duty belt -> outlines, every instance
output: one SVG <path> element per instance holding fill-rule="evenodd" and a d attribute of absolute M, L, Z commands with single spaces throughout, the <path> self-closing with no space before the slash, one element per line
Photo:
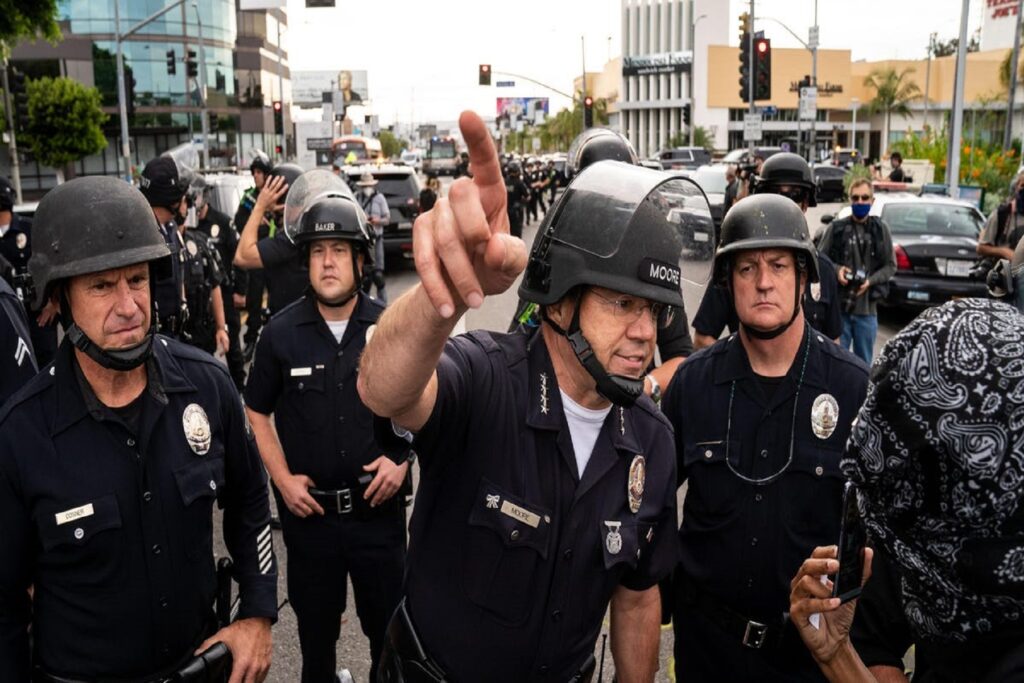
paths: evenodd
<path fill-rule="evenodd" d="M 766 623 L 750 618 L 736 611 L 716 597 L 700 589 L 682 571 L 677 571 L 675 585 L 678 598 L 686 606 L 696 607 L 699 612 L 729 635 L 736 638 L 744 646 L 753 649 L 768 649 L 778 647 L 782 642 L 785 628 L 788 621 L 786 615 L 780 615 L 779 619 Z"/>
<path fill-rule="evenodd" d="M 373 479 L 372 475 L 364 475 L 360 479 L 359 486 L 328 490 L 313 488 L 309 488 L 308 492 L 324 509 L 325 513 L 331 513 L 341 515 L 353 515 L 361 519 L 374 518 L 385 516 L 395 513 L 400 509 L 399 502 L 400 494 L 398 493 L 375 507 L 371 507 L 368 501 L 363 498 L 366 488 Z"/>
<path fill-rule="evenodd" d="M 323 507 L 325 512 L 330 512 L 342 515 L 350 514 L 354 511 L 353 500 L 354 496 L 359 496 L 358 492 L 353 492 L 353 489 L 349 488 L 333 490 L 322 490 L 314 488 L 309 488 L 308 490 L 311 496 Z"/>
<path fill-rule="evenodd" d="M 175 671 L 167 675 L 140 679 L 84 679 L 64 677 L 49 673 L 37 668 L 33 676 L 33 683 L 130 683 L 181 683 L 224 683 L 228 679 L 232 666 L 232 656 L 229 649 L 224 643 L 219 642 L 208 649 L 192 658 Z"/>

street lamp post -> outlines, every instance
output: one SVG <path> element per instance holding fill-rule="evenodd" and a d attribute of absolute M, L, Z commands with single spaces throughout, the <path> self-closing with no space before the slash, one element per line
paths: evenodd
<path fill-rule="evenodd" d="M 694 80 L 696 75 L 697 53 L 695 42 L 695 38 L 696 26 L 700 20 L 707 18 L 707 15 L 701 15 L 691 22 L 690 31 L 691 69 L 689 84 L 690 119 L 689 130 L 689 146 L 693 147 L 695 143 L 695 123 L 696 118 L 695 105 L 695 93 Z"/>
<path fill-rule="evenodd" d="M 857 150 L 856 137 L 856 131 L 857 115 L 859 100 L 857 97 L 851 97 L 851 106 L 853 110 L 852 115 L 851 148 Z"/>
<path fill-rule="evenodd" d="M 207 103 L 207 95 L 205 49 L 203 39 L 202 21 L 197 1 L 192 0 L 192 6 L 196 13 L 198 29 L 200 66 L 199 71 L 198 86 L 200 94 L 201 110 L 201 128 L 203 140 L 203 167 L 209 170 L 209 115 Z"/>

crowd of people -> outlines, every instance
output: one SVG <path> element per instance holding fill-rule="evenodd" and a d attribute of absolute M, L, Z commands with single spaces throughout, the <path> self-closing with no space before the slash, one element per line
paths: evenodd
<path fill-rule="evenodd" d="M 390 214 L 371 173 L 347 183 L 332 172 L 252 158 L 253 180 L 232 219 L 210 206 L 209 182 L 166 155 L 147 162 L 136 187 L 110 177 L 78 177 L 45 194 L 31 223 L 14 215 L 10 186 L 0 182 L 0 244 L 10 265 L 0 289 L 0 389 L 0 680 L 63 683 L 110 681 L 262 681 L 271 669 L 272 636 L 280 607 L 268 488 L 280 517 L 288 599 L 297 619 L 302 671 L 278 672 L 276 680 L 339 681 L 336 653 L 351 582 L 359 624 L 369 641 L 373 681 L 591 681 L 599 665 L 594 651 L 606 613 L 617 681 L 654 681 L 662 623 L 673 624 L 675 681 L 905 681 L 903 653 L 916 644 L 915 681 L 1007 681 L 1024 676 L 1024 505 L 1024 249 L 1015 211 L 1024 189 L 989 221 L 992 299 L 964 299 L 927 310 L 892 339 L 874 361 L 877 304 L 895 267 L 886 223 L 871 215 L 872 183 L 851 184 L 852 214 L 812 240 L 804 212 L 816 202 L 810 167 L 797 155 L 777 153 L 735 183 L 736 198 L 717 227 L 702 189 L 689 178 L 641 167 L 627 140 L 610 130 L 586 130 L 569 149 L 564 193 L 553 165 L 500 157 L 481 118 L 467 111 L 459 121 L 469 151 L 464 174 L 447 189 L 428 182 L 414 230 L 418 284 L 388 302 L 381 235 Z M 451 336 L 461 315 L 517 283 L 519 304 L 507 332 L 480 330 Z M 854 555 L 864 589 L 833 597 L 851 495 L 868 540 Z M 223 537 L 231 557 L 214 562 L 214 502 L 223 510 Z M 406 525 L 413 469 L 419 469 L 414 512 Z M 523 225 L 539 222 L 532 249 L 521 241 Z M 684 300 L 699 296 L 692 337 Z M 685 483 L 681 524 L 676 499 Z"/>

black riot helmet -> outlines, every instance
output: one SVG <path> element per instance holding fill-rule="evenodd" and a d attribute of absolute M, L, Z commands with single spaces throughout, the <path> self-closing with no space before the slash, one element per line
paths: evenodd
<path fill-rule="evenodd" d="M 177 213 L 178 205 L 188 189 L 188 181 L 184 182 L 179 174 L 179 166 L 171 156 L 164 155 L 149 161 L 144 167 L 139 179 L 139 188 L 150 206 L 166 208 L 173 213 Z"/>
<path fill-rule="evenodd" d="M 521 164 L 517 161 L 512 160 L 507 165 L 507 173 L 510 175 L 520 175 L 522 171 Z"/>
<path fill-rule="evenodd" d="M 296 181 L 305 171 L 298 165 L 294 163 L 282 163 L 273 167 L 268 176 L 268 182 L 271 176 L 282 176 L 290 188 Z"/>
<path fill-rule="evenodd" d="M 318 302 L 330 307 L 341 307 L 347 304 L 361 289 L 363 282 L 362 272 L 373 268 L 360 270 L 356 252 L 363 254 L 365 266 L 373 266 L 373 249 L 374 239 L 367 227 L 365 214 L 361 208 L 354 200 L 347 196 L 331 195 L 314 200 L 304 211 L 294 232 L 289 234 L 293 241 L 305 251 L 308 264 L 308 250 L 311 243 L 320 240 L 343 240 L 349 242 L 352 248 L 353 289 L 339 300 L 331 301 L 324 300 L 317 294 Z"/>
<path fill-rule="evenodd" d="M 735 204 L 727 213 L 720 227 L 720 242 L 714 257 L 714 279 L 717 285 L 731 288 L 731 265 L 736 254 L 744 250 L 788 249 L 793 251 L 799 270 L 807 272 L 808 284 L 819 280 L 817 253 L 810 236 L 805 217 L 802 211 L 792 200 L 778 194 L 757 194 L 745 198 Z M 752 336 L 762 339 L 771 339 L 783 333 L 795 320 L 801 304 L 801 291 L 798 285 L 796 289 L 793 316 L 790 321 L 773 330 L 765 331 L 746 328 Z"/>
<path fill-rule="evenodd" d="M 273 167 L 268 155 L 261 150 L 254 150 L 252 154 L 253 157 L 249 167 L 251 172 L 258 170 L 267 175 L 272 171 Z"/>
<path fill-rule="evenodd" d="M 0 176 L 0 211 L 12 211 L 16 200 L 16 194 L 14 189 L 6 177 Z"/>
<path fill-rule="evenodd" d="M 683 306 L 681 287 L 685 281 L 706 281 L 710 268 L 707 245 L 714 243 L 714 228 L 709 206 L 701 189 L 689 179 L 619 162 L 605 161 L 592 164 L 575 177 L 546 216 L 537 233 L 519 293 L 521 299 L 541 306 L 541 316 L 552 328 L 568 338 L 579 361 L 597 382 L 597 391 L 617 405 L 630 406 L 643 392 L 643 379 L 609 375 L 598 362 L 581 331 L 579 298 L 587 285 L 603 287 L 671 307 Z M 545 307 L 575 294 L 577 306 L 569 329 L 563 329 L 547 317 Z"/>
<path fill-rule="evenodd" d="M 800 187 L 806 192 L 808 206 L 812 207 L 816 206 L 816 192 L 817 188 L 810 165 L 797 154 L 786 152 L 774 154 L 764 162 L 754 190 L 755 194 L 766 193 L 773 193 L 778 194 L 780 186 Z"/>
<path fill-rule="evenodd" d="M 67 335 L 76 347 L 105 368 L 126 371 L 140 365 L 150 356 L 154 331 L 152 307 L 156 304 L 151 291 L 159 270 L 169 272 L 171 253 L 164 240 L 149 204 L 141 192 L 130 185 L 113 177 L 91 176 L 74 179 L 49 191 L 39 203 L 33 222 L 33 253 L 28 266 L 36 287 L 33 305 L 38 309 L 47 301 L 60 282 L 72 277 L 146 262 L 150 262 L 151 324 L 144 341 L 132 348 L 113 350 L 101 349 L 85 335 L 72 318 L 71 308 L 64 291 L 60 291 L 61 321 Z"/>
<path fill-rule="evenodd" d="M 570 145 L 567 157 L 565 175 L 570 179 L 581 172 L 585 168 L 596 161 L 607 160 L 619 161 L 634 165 L 640 164 L 638 158 L 630 142 L 622 135 L 609 129 L 599 128 L 591 128 L 584 131 L 576 137 Z"/>

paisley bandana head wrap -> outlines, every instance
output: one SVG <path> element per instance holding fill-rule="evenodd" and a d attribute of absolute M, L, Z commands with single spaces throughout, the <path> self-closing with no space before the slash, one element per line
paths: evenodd
<path fill-rule="evenodd" d="M 899 570 L 905 615 L 920 637 L 949 641 L 967 641 L 1024 618 L 1024 315 L 1005 303 L 967 298 L 925 311 L 887 344 L 873 366 L 868 395 L 854 425 L 841 468 L 858 487 L 861 510 L 874 542 L 883 548 Z"/>

